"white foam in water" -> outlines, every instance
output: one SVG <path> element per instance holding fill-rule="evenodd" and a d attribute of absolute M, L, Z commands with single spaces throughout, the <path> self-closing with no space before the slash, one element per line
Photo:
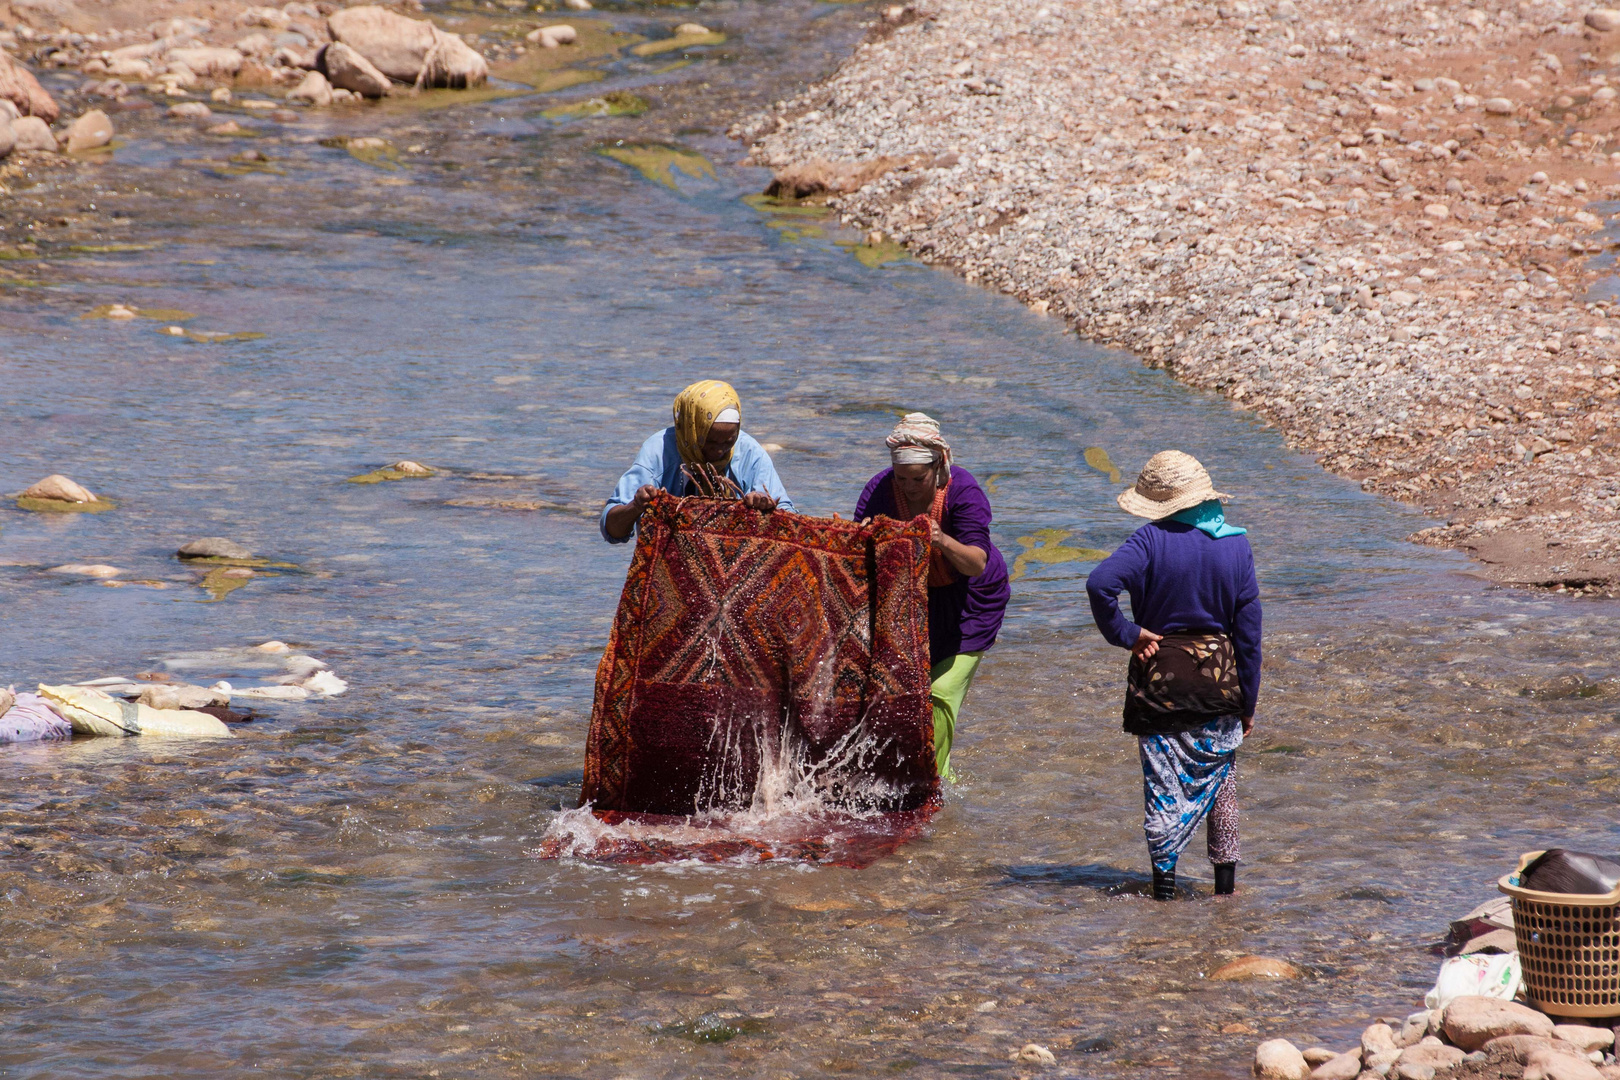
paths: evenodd
<path fill-rule="evenodd" d="M 841 826 L 877 819 L 899 794 L 893 786 L 872 776 L 872 766 L 889 744 L 875 740 L 862 723 L 836 741 L 820 762 L 812 761 L 805 740 L 780 721 L 740 725 L 717 725 L 709 747 L 712 758 L 695 802 L 702 809 L 678 821 L 624 821 L 612 825 L 596 817 L 588 806 L 561 812 L 549 824 L 540 841 L 545 849 L 576 858 L 609 855 L 622 846 L 696 847 L 734 839 L 772 844 L 835 837 Z M 751 734 L 760 764 L 751 790 L 744 790 L 743 778 Z M 751 862 L 760 856 L 744 853 L 737 858 Z"/>

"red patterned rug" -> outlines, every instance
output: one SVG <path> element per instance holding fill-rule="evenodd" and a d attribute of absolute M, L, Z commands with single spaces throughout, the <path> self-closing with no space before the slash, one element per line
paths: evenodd
<path fill-rule="evenodd" d="M 702 848 L 742 845 L 757 857 L 792 857 L 857 865 L 871 861 L 868 839 L 890 849 L 917 831 L 937 802 L 929 692 L 926 580 L 929 530 L 920 524 L 879 519 L 868 525 L 782 513 L 760 514 L 731 501 L 660 496 L 646 512 L 597 683 L 581 797 L 603 824 L 680 822 L 680 854 L 617 835 L 601 856 L 620 859 L 705 857 Z M 724 821 L 738 814 L 750 827 L 728 831 Z M 694 837 L 693 828 L 714 831 L 712 841 Z M 814 834 L 830 827 L 833 839 Z"/>

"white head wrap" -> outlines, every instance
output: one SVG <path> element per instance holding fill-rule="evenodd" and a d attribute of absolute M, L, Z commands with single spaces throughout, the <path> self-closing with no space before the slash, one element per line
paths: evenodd
<path fill-rule="evenodd" d="M 713 423 L 740 423 L 741 417 L 738 409 L 729 407 L 722 410 L 719 414 L 715 416 Z"/>
<path fill-rule="evenodd" d="M 921 412 L 906 414 L 885 440 L 891 452 L 892 464 L 937 464 L 943 468 L 949 469 L 951 458 L 950 446 L 940 433 L 938 421 Z"/>

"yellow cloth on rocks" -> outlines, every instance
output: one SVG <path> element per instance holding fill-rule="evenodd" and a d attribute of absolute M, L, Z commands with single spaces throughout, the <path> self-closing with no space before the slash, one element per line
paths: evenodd
<path fill-rule="evenodd" d="M 692 465 L 704 464 L 702 447 L 717 416 L 728 408 L 736 409 L 741 416 L 740 400 L 734 388 L 726 382 L 715 380 L 703 380 L 692 384 L 678 394 L 674 402 L 674 424 L 678 451 L 683 461 Z M 713 466 L 723 474 L 730 464 L 729 454 L 726 459 Z"/>

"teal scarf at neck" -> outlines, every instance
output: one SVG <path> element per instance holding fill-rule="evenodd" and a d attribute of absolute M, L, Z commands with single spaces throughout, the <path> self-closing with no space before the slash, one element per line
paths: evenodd
<path fill-rule="evenodd" d="M 1166 520 L 1192 525 L 1215 539 L 1231 536 L 1245 534 L 1247 529 L 1226 523 L 1221 502 L 1217 499 L 1211 499 L 1170 516 Z"/>

